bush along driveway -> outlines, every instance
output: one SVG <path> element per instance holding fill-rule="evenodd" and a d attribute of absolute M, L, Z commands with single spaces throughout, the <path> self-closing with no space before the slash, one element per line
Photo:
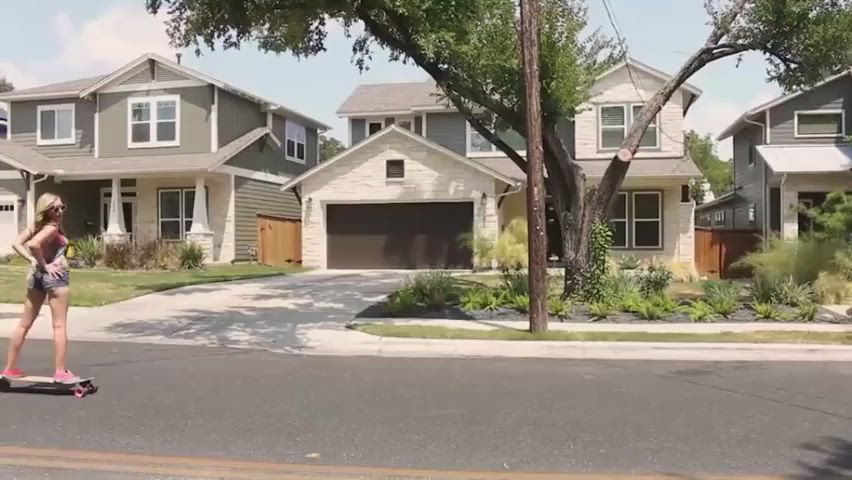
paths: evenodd
<path fill-rule="evenodd" d="M 260 265 L 237 264 L 233 265 L 212 265 L 202 269 L 190 270 L 119 270 L 104 268 L 80 269 L 72 269 L 71 274 L 72 295 L 71 304 L 75 306 L 101 306 L 156 292 L 164 291 L 186 286 L 260 278 L 298 273 L 305 270 L 298 266 L 271 267 Z M 25 280 L 28 267 L 18 264 L 0 265 L 0 303 L 21 303 L 23 299 Z"/>

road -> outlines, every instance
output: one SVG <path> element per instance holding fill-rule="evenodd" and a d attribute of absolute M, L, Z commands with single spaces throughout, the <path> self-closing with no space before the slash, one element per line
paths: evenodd
<path fill-rule="evenodd" d="M 852 364 L 736 364 L 576 361 L 352 358 L 295 356 L 248 350 L 107 343 L 74 343 L 71 356 L 75 370 L 96 376 L 100 391 L 87 399 L 31 393 L 0 393 L 5 428 L 0 429 L 0 478 L 41 479 L 190 478 L 225 469 L 209 478 L 528 478 L 517 472 L 565 472 L 560 478 L 573 479 L 579 474 L 628 475 L 678 473 L 693 478 L 706 474 L 765 475 L 769 478 L 822 479 L 832 472 L 852 476 Z M 34 341 L 25 349 L 25 366 L 37 373 L 50 367 L 50 343 Z M 500 472 L 502 476 L 417 471 L 408 469 L 477 470 Z M 157 457 L 92 456 L 91 452 L 153 455 Z M 265 463 L 220 464 L 227 460 Z M 200 459 L 177 459 L 172 456 L 192 456 Z"/>

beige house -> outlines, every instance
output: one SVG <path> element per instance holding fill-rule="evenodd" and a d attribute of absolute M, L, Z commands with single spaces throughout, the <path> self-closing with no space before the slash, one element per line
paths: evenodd
<path fill-rule="evenodd" d="M 366 268 L 471 268 L 474 260 L 466 238 L 495 240 L 513 219 L 526 217 L 525 176 L 517 166 L 469 127 L 463 116 L 436 102 L 434 83 L 427 82 L 358 86 L 337 113 L 349 120 L 350 147 L 338 156 L 286 183 L 282 188 L 296 192 L 302 203 L 303 235 L 303 262 L 310 266 L 335 269 Z M 615 234 L 615 252 L 662 259 L 692 269 L 694 258 L 694 205 L 689 194 L 689 182 L 701 174 L 685 153 L 683 140 L 683 116 L 701 92 L 687 84 L 666 105 L 646 135 L 609 218 Z M 583 167 L 590 185 L 599 180 L 640 106 L 668 77 L 655 69 L 631 60 L 602 75 L 594 88 L 592 97 L 578 117 L 559 126 L 564 140 Z M 560 232 L 552 209 L 548 208 L 548 247 L 556 263 L 561 255 Z M 512 131 L 500 133 L 524 155 L 524 139 Z"/>

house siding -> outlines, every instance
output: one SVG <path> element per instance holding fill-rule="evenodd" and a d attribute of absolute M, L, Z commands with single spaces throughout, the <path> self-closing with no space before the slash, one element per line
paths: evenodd
<path fill-rule="evenodd" d="M 455 152 L 462 155 L 466 155 L 466 121 L 461 113 L 454 112 L 440 113 L 429 113 L 426 117 L 426 138 Z"/>
<path fill-rule="evenodd" d="M 115 157 L 149 155 L 207 153 L 211 151 L 211 133 L 210 118 L 213 93 L 211 87 L 192 87 L 185 88 L 132 92 L 100 94 L 99 143 L 99 155 L 104 158 Z M 139 148 L 128 148 L 128 99 L 132 97 L 148 97 L 162 95 L 180 95 L 180 145 L 175 147 Z"/>
<path fill-rule="evenodd" d="M 261 110 L 260 105 L 220 89 L 218 93 L 218 132 L 219 146 L 221 147 L 229 143 L 256 128 L 266 126 L 267 122 L 267 114 Z M 279 137 L 282 142 L 285 138 Z"/>
<path fill-rule="evenodd" d="M 188 80 L 188 77 L 182 75 L 169 69 L 164 67 L 159 62 L 149 61 L 138 71 L 134 73 L 121 82 L 121 85 L 131 85 L 146 84 L 154 81 L 158 82 L 169 81 Z"/>
<path fill-rule="evenodd" d="M 285 159 L 284 151 L 276 145 L 270 140 L 263 138 L 248 147 L 227 162 L 226 165 L 261 172 L 282 176 L 290 177 L 295 176 L 303 172 L 310 167 Z"/>
<path fill-rule="evenodd" d="M 804 93 L 770 110 L 770 144 L 822 144 L 843 143 L 845 138 L 796 138 L 794 134 L 795 122 L 795 112 L 803 110 L 844 109 L 846 118 L 846 132 L 848 136 L 852 130 L 852 79 L 848 75 Z"/>
<path fill-rule="evenodd" d="M 234 227 L 235 260 L 249 260 L 249 248 L 257 245 L 257 214 L 265 214 L 295 218 L 301 218 L 301 207 L 293 191 L 281 192 L 280 185 L 241 177 L 234 178 L 235 198 L 234 210 L 235 214 Z"/>
<path fill-rule="evenodd" d="M 49 157 L 59 157 L 90 156 L 94 154 L 94 117 L 95 105 L 93 101 L 81 99 L 71 98 L 67 99 L 58 99 L 34 101 L 20 101 L 12 102 L 11 112 L 13 116 L 11 124 L 12 141 L 34 149 Z M 39 106 L 62 104 L 74 103 L 75 107 L 75 144 L 37 146 L 37 111 Z"/>
<path fill-rule="evenodd" d="M 749 167 L 748 162 L 749 151 L 752 146 L 764 145 L 763 130 L 758 126 L 749 126 L 736 134 L 733 139 L 734 182 L 738 195 L 738 200 L 728 205 L 732 212 L 729 228 L 740 229 L 757 229 L 762 228 L 764 217 L 764 175 L 765 163 L 757 152 L 753 152 L 754 164 Z M 755 204 L 755 221 L 751 223 L 747 217 L 751 204 Z"/>
<path fill-rule="evenodd" d="M 350 146 L 357 144 L 365 138 L 366 120 L 362 118 L 352 118 L 349 122 L 350 133 L 351 137 L 351 141 Z"/>

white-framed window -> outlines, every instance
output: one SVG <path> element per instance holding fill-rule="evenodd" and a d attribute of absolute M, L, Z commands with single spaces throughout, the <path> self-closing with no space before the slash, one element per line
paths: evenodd
<path fill-rule="evenodd" d="M 723 209 L 714 213 L 714 225 L 724 225 L 726 220 L 726 213 Z"/>
<path fill-rule="evenodd" d="M 644 147 L 647 148 L 659 148 L 659 136 L 658 119 L 656 116 L 649 125 L 640 142 L 640 148 Z M 635 104 L 631 106 L 631 124 L 633 123 L 635 118 L 637 117 L 644 106 L 643 104 Z"/>
<path fill-rule="evenodd" d="M 628 248 L 628 197 L 627 193 L 621 192 L 616 195 L 610 214 L 609 223 L 613 233 L 613 237 L 612 248 Z"/>
<path fill-rule="evenodd" d="M 598 106 L 599 150 L 614 150 L 619 149 L 624 140 L 628 129 L 640 112 L 644 105 L 642 104 L 628 103 L 630 104 L 607 104 Z M 649 125 L 640 142 L 640 148 L 659 148 L 660 140 L 659 115 L 657 115 Z"/>
<path fill-rule="evenodd" d="M 285 128 L 286 132 L 285 153 L 287 159 L 295 162 L 304 164 L 306 160 L 306 129 L 303 125 L 287 120 Z"/>
<path fill-rule="evenodd" d="M 466 148 L 467 156 L 472 157 L 491 157 L 504 155 L 502 151 L 500 150 L 476 131 L 469 123 L 466 123 Z M 519 155 L 526 155 L 526 142 L 523 136 L 511 129 L 503 130 L 497 132 L 498 137 L 509 146 L 516 150 Z"/>
<path fill-rule="evenodd" d="M 401 117 L 396 119 L 396 124 L 400 127 L 408 130 L 414 133 L 414 121 L 413 117 Z"/>
<path fill-rule="evenodd" d="M 365 123 L 365 138 L 370 136 L 381 131 L 384 127 L 384 120 L 367 120 Z"/>
<path fill-rule="evenodd" d="M 42 105 L 37 107 L 37 145 L 50 145 L 75 144 L 75 104 L 58 104 L 56 105 Z"/>
<path fill-rule="evenodd" d="M 659 192 L 643 192 L 632 192 L 632 211 L 633 215 L 632 230 L 633 248 L 642 249 L 658 249 L 662 247 L 662 194 Z"/>
<path fill-rule="evenodd" d="M 186 233 L 190 231 L 192 224 L 195 194 L 195 188 L 168 188 L 159 190 L 158 195 L 158 230 L 160 239 L 178 241 L 186 238 Z M 207 203 L 209 211 L 209 200 Z"/>
<path fill-rule="evenodd" d="M 835 109 L 833 110 L 824 110 L 796 111 L 794 115 L 794 136 L 798 138 L 834 138 L 846 136 L 846 125 L 845 110 L 841 109 Z"/>
<path fill-rule="evenodd" d="M 180 146 L 180 95 L 166 95 L 166 96 L 138 97 L 128 99 L 128 148 L 147 148 Z"/>

